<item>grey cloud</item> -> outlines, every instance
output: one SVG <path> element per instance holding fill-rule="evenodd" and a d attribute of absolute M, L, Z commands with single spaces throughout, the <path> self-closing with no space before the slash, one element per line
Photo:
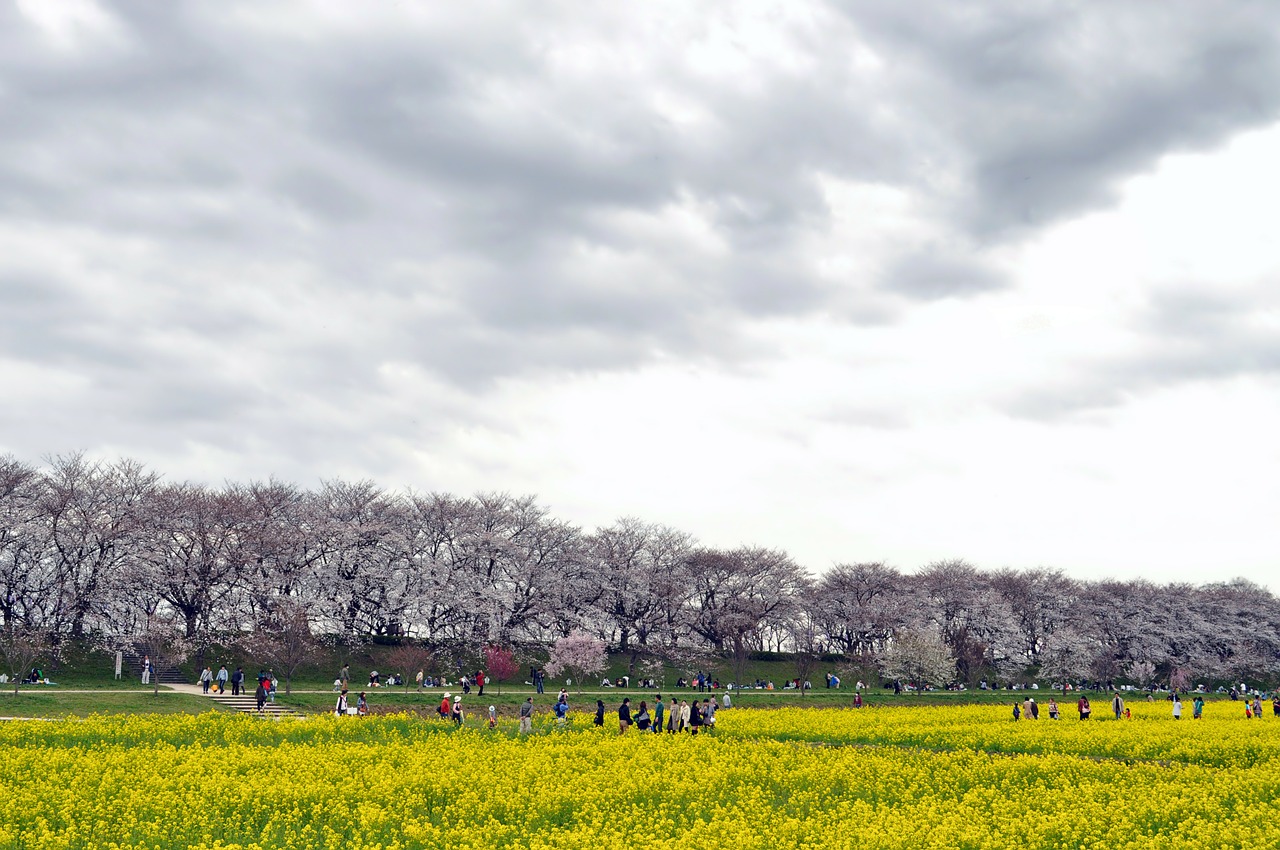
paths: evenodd
<path fill-rule="evenodd" d="M 963 191 L 943 196 L 966 231 L 982 239 L 1003 239 L 1111 201 L 1119 180 L 1148 169 L 1162 154 L 1216 146 L 1243 129 L 1266 125 L 1280 113 L 1280 10 L 1268 2 L 1244 2 L 1216 11 L 1189 0 L 1153 6 L 1138 2 L 1065 6 L 1055 3 L 978 6 L 943 2 L 905 5 L 866 0 L 851 0 L 840 5 L 887 62 L 898 69 L 893 88 L 915 117 L 917 130 L 937 149 L 937 160 L 967 182 Z"/>
<path fill-rule="evenodd" d="M 1203 381 L 1280 375 L 1280 339 L 1265 317 L 1280 314 L 1274 281 L 1257 284 L 1252 293 L 1223 292 L 1204 285 L 1184 285 L 1153 293 L 1147 304 L 1130 320 L 1142 344 L 1131 354 L 1101 358 L 1075 364 L 1070 373 L 1044 386 L 1024 390 L 1005 399 L 1005 409 L 1017 416 L 1046 420 L 1092 415 L 1153 391 Z"/>
<path fill-rule="evenodd" d="M 88 44 L 68 54 L 44 47 L 12 5 L 0 11 L 0 227 L 43 228 L 139 296 L 127 311 L 94 312 L 89 289 L 22 265 L 25 282 L 4 289 L 5 355 L 80 368 L 115 398 L 133 395 L 155 426 L 194 427 L 202 393 L 207 420 L 265 424 L 286 394 L 247 386 L 201 344 L 226 345 L 261 363 L 260 384 L 369 409 L 394 409 L 398 401 L 375 381 L 382 364 L 403 360 L 464 390 L 481 391 L 502 377 L 550 372 L 627 370 L 668 355 L 734 365 L 776 354 L 742 334 L 742 319 L 833 315 L 852 324 L 891 323 L 917 301 L 995 291 L 1008 284 L 985 253 L 1046 223 L 1106 201 L 1117 182 L 1170 151 L 1210 145 L 1278 114 L 1276 16 L 1269 6 L 1247 3 L 1205 22 L 1196 7 L 899 5 L 864 2 L 841 4 L 848 17 L 819 36 L 785 33 L 813 64 L 803 75 L 753 67 L 747 87 L 700 75 L 679 50 L 656 44 L 652 68 L 587 79 L 564 72 L 545 45 L 579 9 L 548 10 L 526 27 L 468 20 L 465 5 L 452 10 L 452 26 L 424 27 L 405 20 L 326 36 L 274 33 L 237 23 L 260 5 L 110 3 L 125 33 L 122 46 Z M 829 221 L 819 179 L 829 176 L 895 187 L 938 215 L 944 232 L 932 246 L 889 245 L 890 264 L 862 280 L 827 282 L 818 272 L 804 237 Z M 682 203 L 698 209 L 719 245 L 684 243 L 649 226 Z M 658 88 L 678 93 L 706 115 L 693 129 L 667 117 L 648 94 Z M 882 68 L 863 72 L 849 61 L 855 35 L 878 53 Z M 76 234 L 88 231 L 119 248 L 80 246 Z M 295 328 L 295 313 L 322 326 Z"/>
<path fill-rule="evenodd" d="M 963 252 L 931 244 L 903 257 L 890 266 L 880 284 L 882 288 L 918 300 L 935 300 L 952 297 L 967 297 L 1008 288 L 1013 283 L 1005 274 L 965 255 Z"/>

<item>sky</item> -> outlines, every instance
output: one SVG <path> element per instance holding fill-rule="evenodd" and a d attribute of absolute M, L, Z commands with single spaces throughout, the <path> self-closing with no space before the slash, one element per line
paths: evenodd
<path fill-rule="evenodd" d="M 1207 582 L 1242 576 L 1280 590 L 1280 129 L 1280 8 L 1269 2 L 876 2 L 857 0 L 709 3 L 424 2 L 120 2 L 19 0 L 0 3 L 0 451 L 33 463 L 62 452 L 137 459 L 175 481 L 371 479 L 396 490 L 534 493 L 555 517 L 592 529 L 626 515 L 678 527 L 709 545 L 780 547 L 816 574 L 836 563 L 878 560 L 909 570 L 939 558 L 963 558 L 985 569 L 1056 567 L 1075 577 Z"/>

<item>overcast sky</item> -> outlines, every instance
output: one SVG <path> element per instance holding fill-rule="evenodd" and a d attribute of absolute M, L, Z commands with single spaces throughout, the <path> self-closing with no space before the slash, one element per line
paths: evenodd
<path fill-rule="evenodd" d="M 0 450 L 31 462 L 66 451 L 137 458 L 174 480 L 371 478 L 394 489 L 536 493 L 555 515 L 590 529 L 627 514 L 679 527 L 709 544 L 782 547 L 816 573 L 839 561 L 882 560 L 905 569 L 959 556 L 985 568 L 1056 566 L 1075 576 L 1207 581 L 1240 575 L 1280 588 L 1280 6 L 1270 3 L 833 2 L 450 3 L 427 0 L 185 3 L 3 0 L 0 4 Z"/>

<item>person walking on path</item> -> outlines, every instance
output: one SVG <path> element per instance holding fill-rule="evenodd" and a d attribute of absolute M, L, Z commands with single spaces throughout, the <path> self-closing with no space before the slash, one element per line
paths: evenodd
<path fill-rule="evenodd" d="M 339 717 L 345 716 L 347 712 L 347 698 L 348 690 L 343 688 L 337 700 L 335 707 L 335 715 Z"/>
<path fill-rule="evenodd" d="M 342 681 L 342 688 L 346 688 L 349 680 L 349 664 L 344 664 L 340 671 L 338 678 Z"/>
<path fill-rule="evenodd" d="M 624 698 L 618 710 L 620 735 L 626 733 L 632 722 L 632 719 L 629 698 Z"/>
<path fill-rule="evenodd" d="M 202 671 L 199 679 L 202 689 L 203 694 L 208 695 L 212 683 L 213 675 L 210 667 L 206 666 Z"/>
<path fill-rule="evenodd" d="M 219 693 L 221 694 L 225 693 L 226 686 L 229 676 L 228 672 L 225 665 L 220 665 L 220 668 L 216 676 L 217 688 Z"/>
<path fill-rule="evenodd" d="M 478 695 L 483 697 L 486 680 L 485 673 L 483 670 L 479 670 L 476 675 L 476 681 L 478 688 Z"/>
<path fill-rule="evenodd" d="M 257 710 L 259 714 L 263 713 L 267 698 L 267 690 L 260 681 L 255 692 Z"/>
<path fill-rule="evenodd" d="M 658 694 L 653 713 L 653 733 L 659 733 L 662 731 L 665 718 L 665 706 L 663 702 L 661 694 Z"/>
<path fill-rule="evenodd" d="M 149 655 L 145 655 L 142 663 L 141 682 L 144 685 L 150 684 L 150 682 L 152 671 L 152 664 Z"/>
<path fill-rule="evenodd" d="M 519 715 L 520 721 L 519 729 L 521 734 L 527 734 L 531 732 L 531 721 L 533 710 L 533 704 L 532 697 L 527 697 L 525 701 L 520 707 Z"/>
<path fill-rule="evenodd" d="M 237 667 L 236 671 L 231 676 L 232 692 L 233 696 L 238 695 L 242 695 L 244 692 L 245 675 L 242 667 Z"/>
<path fill-rule="evenodd" d="M 369 709 L 366 694 L 365 692 L 360 692 L 357 703 L 357 716 L 367 716 Z"/>

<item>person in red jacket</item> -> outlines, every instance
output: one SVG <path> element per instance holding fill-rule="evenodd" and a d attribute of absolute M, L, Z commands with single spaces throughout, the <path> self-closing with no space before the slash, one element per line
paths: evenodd
<path fill-rule="evenodd" d="M 443 694 L 442 702 L 439 707 L 439 711 L 441 718 L 446 720 L 450 719 L 452 710 L 450 701 L 451 695 L 448 691 Z"/>
<path fill-rule="evenodd" d="M 478 687 L 478 695 L 483 696 L 485 681 L 485 674 L 483 670 L 479 670 L 476 675 L 476 683 Z"/>

